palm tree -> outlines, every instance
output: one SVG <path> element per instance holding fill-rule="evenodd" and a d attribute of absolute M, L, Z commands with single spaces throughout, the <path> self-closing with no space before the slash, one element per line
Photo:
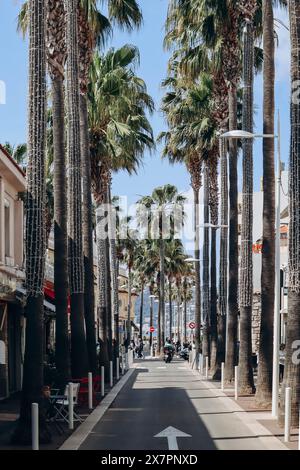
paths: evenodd
<path fill-rule="evenodd" d="M 11 145 L 8 141 L 4 143 L 3 147 L 22 168 L 26 167 L 27 161 L 27 146 L 25 143 L 16 145 L 16 146 Z"/>
<path fill-rule="evenodd" d="M 70 300 L 71 308 L 71 343 L 72 373 L 73 377 L 83 377 L 87 375 L 88 369 L 88 358 L 84 324 L 84 273 L 82 237 L 82 205 L 80 140 L 79 111 L 79 72 L 78 49 L 78 5 L 77 0 L 66 0 L 66 9 L 67 25 L 66 30 L 67 52 L 67 84 L 66 88 L 67 96 L 68 134 L 68 192 L 69 214 L 68 214 L 69 264 Z"/>
<path fill-rule="evenodd" d="M 143 228 L 147 227 L 148 234 L 150 226 L 150 236 L 158 239 L 160 264 L 159 269 L 159 307 L 161 319 L 160 330 L 160 337 L 159 352 L 161 353 L 165 340 L 165 250 L 165 240 L 174 236 L 182 226 L 184 214 L 183 209 L 183 205 L 186 198 L 179 194 L 177 188 L 172 185 L 167 185 L 154 189 L 152 196 L 145 196 L 138 201 L 140 214 L 139 223 Z"/>
<path fill-rule="evenodd" d="M 89 148 L 88 115 L 88 106 L 87 95 L 90 76 L 89 72 L 95 47 L 101 44 L 110 31 L 109 21 L 97 10 L 97 0 L 82 0 L 78 7 L 80 75 L 80 117 L 81 139 L 81 150 L 83 165 L 83 240 L 85 271 L 85 318 L 90 367 L 92 371 L 96 370 L 97 365 L 94 314 L 94 275 L 92 230 L 93 224 L 92 214 L 91 181 L 91 164 Z M 108 6 L 109 20 L 129 30 L 140 26 L 142 19 L 142 15 L 139 7 L 135 0 L 128 1 L 122 0 L 107 0 Z M 112 271 L 110 275 L 114 286 L 116 282 L 114 256 L 111 263 L 107 262 Z M 114 317 L 118 316 L 116 296 L 114 294 Z M 110 241 L 110 251 L 114 254 L 114 240 Z M 116 286 L 113 291 L 116 292 Z"/>
<path fill-rule="evenodd" d="M 67 225 L 66 165 L 65 144 L 65 117 L 64 94 L 64 68 L 67 56 L 65 37 L 66 22 L 64 2 L 57 0 L 47 0 L 46 5 L 46 17 L 47 21 L 46 36 L 46 49 L 48 68 L 51 79 L 52 89 L 51 144 L 53 155 L 54 173 L 53 177 L 54 205 L 54 283 L 56 310 L 56 364 L 58 375 L 58 383 L 62 390 L 71 376 L 70 365 L 70 348 L 68 332 L 68 276 Z M 28 1 L 22 5 L 18 20 L 18 28 L 25 36 L 28 28 Z M 47 225 L 51 230 L 51 217 Z"/>
<path fill-rule="evenodd" d="M 240 340 L 239 363 L 239 388 L 241 394 L 254 393 L 254 385 L 252 363 L 252 329 L 251 331 L 252 317 L 253 285 L 253 269 L 252 252 L 253 238 L 252 234 L 253 230 L 253 139 L 245 139 L 243 142 L 243 190 L 242 213 L 241 246 L 240 277 L 239 295 L 240 315 Z M 246 0 L 240 2 L 241 11 L 246 22 L 244 37 L 243 78 L 244 85 L 243 94 L 243 129 L 249 132 L 253 132 L 253 89 L 254 67 L 254 42 L 253 19 L 257 4 L 256 0 L 250 1 Z"/>
<path fill-rule="evenodd" d="M 273 341 L 274 298 L 275 276 L 275 180 L 274 157 L 274 139 L 264 139 L 263 145 L 264 167 L 264 198 L 263 221 L 263 239 L 262 262 L 261 287 L 261 321 L 258 374 L 257 384 L 256 401 L 262 406 L 270 405 L 272 401 L 272 375 Z M 263 27 L 264 49 L 264 134 L 274 134 L 275 85 L 275 64 L 274 53 L 275 49 L 274 28 L 274 18 L 272 0 L 264 0 L 263 5 Z"/>
<path fill-rule="evenodd" d="M 200 352 L 201 302 L 200 275 L 200 250 L 199 225 L 199 193 L 202 181 L 201 178 L 201 171 L 202 163 L 207 151 L 210 147 L 210 142 L 214 133 L 214 126 L 210 118 L 210 113 L 209 109 L 211 104 L 212 88 L 212 82 L 208 74 L 201 74 L 198 85 L 194 85 L 189 88 L 185 84 L 184 78 L 178 72 L 176 60 L 171 59 L 170 64 L 170 77 L 164 81 L 163 85 L 170 89 L 164 98 L 162 108 L 167 117 L 169 128 L 169 132 L 163 132 L 159 138 L 165 140 L 165 147 L 163 152 L 163 156 L 167 156 L 171 163 L 184 162 L 191 176 L 191 185 L 193 190 L 194 206 L 195 258 L 195 299 L 195 319 L 196 327 L 195 334 L 196 350 L 199 355 Z"/>
<path fill-rule="evenodd" d="M 89 120 L 92 173 L 92 185 L 95 201 L 98 208 L 107 200 L 109 208 L 111 201 L 111 181 L 112 173 L 124 169 L 130 174 L 134 173 L 139 165 L 146 148 L 150 149 L 154 146 L 152 131 L 145 111 L 153 112 L 153 101 L 147 93 L 146 85 L 135 73 L 135 66 L 138 62 L 139 56 L 138 50 L 132 46 L 126 45 L 117 50 L 109 50 L 106 55 L 102 56 L 95 54 L 90 73 L 89 100 Z M 112 211 L 108 210 L 111 263 L 111 277 L 113 288 L 113 303 L 115 326 L 118 325 L 117 263 L 115 242 L 116 236 Z M 109 325 L 110 321 L 108 317 L 105 324 Z M 116 347 L 114 353 L 119 354 Z M 98 269 L 102 269 L 100 264 Z M 99 276 L 103 275 L 99 271 Z"/>
<path fill-rule="evenodd" d="M 172 337 L 173 313 L 172 303 L 174 297 L 173 286 L 173 280 L 179 281 L 179 277 L 183 272 L 186 265 L 182 242 L 177 239 L 171 239 L 166 241 L 165 248 L 165 257 L 166 273 L 168 281 L 169 299 L 169 334 L 170 340 Z"/>
<path fill-rule="evenodd" d="M 280 422 L 283 423 L 284 419 L 284 406 L 285 387 L 292 387 L 292 425 L 297 426 L 299 417 L 300 387 L 300 365 L 297 356 L 297 345 L 299 344 L 300 330 L 300 318 L 299 314 L 300 304 L 300 298 L 299 287 L 300 283 L 299 256 L 300 252 L 299 247 L 299 195 L 300 188 L 299 173 L 299 148 L 297 143 L 299 142 L 299 104 L 292 94 L 291 107 L 291 128 L 292 132 L 291 136 L 290 159 L 290 181 L 289 185 L 290 205 L 290 223 L 289 246 L 289 296 L 288 300 L 289 304 L 287 330 L 285 366 L 284 378 L 282 388 L 280 410 Z M 298 83 L 300 78 L 299 71 L 300 67 L 298 50 L 300 38 L 300 29 L 299 25 L 300 11 L 300 3 L 294 0 L 290 0 L 289 5 L 290 30 L 291 46 L 291 73 L 292 93 L 295 91 L 293 84 Z"/>
<path fill-rule="evenodd" d="M 41 418 L 40 437 L 41 441 L 49 441 L 50 437 L 46 431 L 42 405 L 43 369 L 43 358 L 44 354 L 43 341 L 44 314 L 43 305 L 44 268 L 46 251 L 44 218 L 45 208 L 45 190 L 46 118 L 46 85 L 45 18 L 45 2 L 41 0 L 29 0 L 28 10 L 29 22 L 29 110 L 27 187 L 26 214 L 26 286 L 27 292 L 26 315 L 26 341 L 23 382 L 21 401 L 20 418 L 12 439 L 16 443 L 29 444 L 31 440 L 31 404 L 35 402 L 41 405 Z"/>
<path fill-rule="evenodd" d="M 211 340 L 210 363 L 212 374 L 214 378 L 220 369 L 219 356 L 218 329 L 217 298 L 217 272 L 216 264 L 217 260 L 216 245 L 216 241 L 217 229 L 213 227 L 211 230 L 211 234 L 210 279 L 210 332 Z M 218 172 L 218 159 L 215 157 L 219 154 L 214 149 L 209 160 L 209 204 L 211 225 L 218 226 L 219 210 Z M 219 332 L 219 337 L 223 337 L 223 331 Z M 220 246 L 220 251 L 223 245 L 221 239 Z M 226 192 L 225 199 L 228 195 Z"/>

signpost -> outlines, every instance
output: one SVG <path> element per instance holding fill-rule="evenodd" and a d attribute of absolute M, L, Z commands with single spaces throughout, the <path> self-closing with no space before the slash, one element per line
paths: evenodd
<path fill-rule="evenodd" d="M 150 327 L 150 332 L 153 333 L 155 332 L 155 328 L 153 327 L 154 326 Z"/>

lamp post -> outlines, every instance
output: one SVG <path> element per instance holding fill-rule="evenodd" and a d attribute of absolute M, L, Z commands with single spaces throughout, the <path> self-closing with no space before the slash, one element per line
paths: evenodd
<path fill-rule="evenodd" d="M 281 153 L 281 137 L 280 116 L 278 112 L 278 131 L 277 135 L 273 134 L 255 134 L 241 130 L 235 130 L 227 132 L 221 136 L 221 138 L 242 139 L 247 139 L 268 138 L 277 139 L 277 176 L 276 193 L 277 197 L 276 218 L 276 229 L 275 252 L 276 256 L 275 265 L 275 294 L 274 317 L 274 328 L 273 351 L 273 362 L 272 385 L 272 416 L 277 419 L 278 415 L 279 393 L 279 356 L 280 334 L 280 251 L 280 236 L 281 214 L 281 174 L 282 170 Z"/>

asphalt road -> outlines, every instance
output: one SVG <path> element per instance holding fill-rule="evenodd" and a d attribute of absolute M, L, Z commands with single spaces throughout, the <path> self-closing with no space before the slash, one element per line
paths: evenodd
<path fill-rule="evenodd" d="M 261 450 L 266 449 L 262 439 L 252 431 L 239 414 L 225 404 L 224 397 L 217 396 L 201 381 L 199 376 L 187 368 L 183 361 L 176 360 L 169 365 L 155 360 L 148 360 L 139 362 L 136 369 L 109 409 L 87 437 L 81 446 L 80 450 L 169 450 L 168 437 L 154 437 L 168 427 L 172 427 L 192 437 L 179 437 L 175 440 L 179 450 L 193 450 L 238 449 Z M 173 439 L 170 445 L 175 445 Z"/>

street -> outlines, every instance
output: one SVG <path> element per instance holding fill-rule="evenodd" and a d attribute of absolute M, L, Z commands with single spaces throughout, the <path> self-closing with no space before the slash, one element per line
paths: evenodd
<path fill-rule="evenodd" d="M 263 427 L 252 422 L 246 413 L 241 413 L 240 408 L 229 398 L 217 389 L 212 389 L 207 382 L 201 381 L 198 373 L 189 369 L 187 364 L 182 361 L 176 360 L 169 365 L 155 359 L 136 362 L 134 371 L 111 405 L 82 441 L 79 450 L 154 450 L 158 451 L 177 450 L 249 450 L 280 449 L 285 448 L 276 438 L 268 435 Z"/>

